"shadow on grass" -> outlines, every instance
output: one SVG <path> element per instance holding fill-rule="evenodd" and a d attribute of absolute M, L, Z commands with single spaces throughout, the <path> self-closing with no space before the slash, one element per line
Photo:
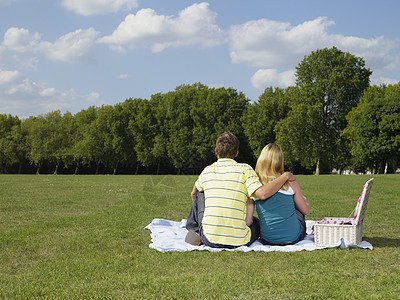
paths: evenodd
<path fill-rule="evenodd" d="M 373 247 L 382 248 L 393 248 L 400 247 L 400 239 L 391 238 L 381 237 L 365 237 L 362 239 L 371 243 Z"/>

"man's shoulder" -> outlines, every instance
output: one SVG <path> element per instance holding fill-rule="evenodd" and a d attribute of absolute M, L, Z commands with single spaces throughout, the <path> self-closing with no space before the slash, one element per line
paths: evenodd
<path fill-rule="evenodd" d="M 227 170 L 230 169 L 235 170 L 239 170 L 244 172 L 249 171 L 253 171 L 254 173 L 254 170 L 249 164 L 245 163 L 238 162 L 232 159 L 226 160 L 228 159 L 221 159 L 205 167 L 202 172 L 213 171 L 213 170 L 222 168 Z"/>
<path fill-rule="evenodd" d="M 237 162 L 237 164 L 243 167 L 253 169 L 248 163 L 241 162 Z"/>
<path fill-rule="evenodd" d="M 239 167 L 243 169 L 243 170 L 247 170 L 254 171 L 253 166 L 252 168 L 249 164 L 245 163 L 241 163 L 237 162 L 237 167 Z"/>

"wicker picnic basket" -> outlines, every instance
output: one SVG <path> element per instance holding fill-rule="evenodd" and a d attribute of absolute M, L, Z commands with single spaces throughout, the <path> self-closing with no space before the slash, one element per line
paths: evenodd
<path fill-rule="evenodd" d="M 333 218 L 327 217 L 322 219 L 314 224 L 314 239 L 316 247 L 333 247 L 339 245 L 342 238 L 348 241 L 352 244 L 359 245 L 362 240 L 363 222 L 364 224 L 365 213 L 372 184 L 374 179 L 372 178 L 365 183 L 362 193 L 358 201 L 352 217 L 346 218 Z"/>

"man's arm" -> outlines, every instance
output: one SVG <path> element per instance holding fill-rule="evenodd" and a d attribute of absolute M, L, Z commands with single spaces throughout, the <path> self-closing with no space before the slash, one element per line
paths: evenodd
<path fill-rule="evenodd" d="M 254 207 L 254 202 L 253 200 L 249 198 L 246 203 L 246 225 L 248 226 L 252 225 L 253 221 Z"/>
<path fill-rule="evenodd" d="M 192 202 L 193 201 L 194 201 L 197 191 L 196 185 L 195 184 L 191 193 Z"/>
<path fill-rule="evenodd" d="M 258 189 L 253 193 L 257 198 L 261 199 L 265 199 L 270 197 L 280 190 L 282 186 L 287 182 L 285 181 L 294 181 L 296 180 L 292 173 L 288 172 L 286 172 L 274 180 L 264 185 Z"/>

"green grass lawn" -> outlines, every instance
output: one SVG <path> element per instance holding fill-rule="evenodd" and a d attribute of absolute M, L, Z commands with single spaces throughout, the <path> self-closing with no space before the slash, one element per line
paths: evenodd
<path fill-rule="evenodd" d="M 150 232 L 144 229 L 155 217 L 178 221 L 187 217 L 191 205 L 190 192 L 197 176 L 104 176 L 0 175 L 0 299 L 187 299 L 235 299 L 394 299 L 400 296 L 400 175 L 376 175 L 367 210 L 362 239 L 371 242 L 375 250 L 356 249 L 348 250 L 329 249 L 288 253 L 278 252 L 231 252 L 225 251 L 214 253 L 203 251 L 162 253 L 149 248 Z M 321 176 L 296 176 L 310 202 L 311 210 L 306 219 L 317 220 L 325 216 L 346 217 L 352 212 L 366 180 L 373 176 L 354 176 L 325 175 Z"/>

